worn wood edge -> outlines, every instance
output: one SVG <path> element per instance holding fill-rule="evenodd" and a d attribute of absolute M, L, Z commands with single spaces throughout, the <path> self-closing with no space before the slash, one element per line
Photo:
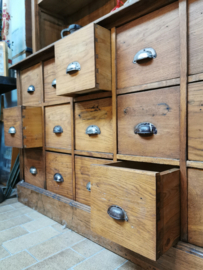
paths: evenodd
<path fill-rule="evenodd" d="M 187 167 L 192 168 L 203 169 L 203 162 L 197 161 L 192 161 L 188 160 L 187 163 Z"/>
<path fill-rule="evenodd" d="M 93 157 L 102 158 L 109 159 L 113 159 L 113 153 L 106 153 L 100 152 L 86 151 L 78 150 L 74 150 L 74 154 L 77 155 L 82 156 Z"/>
<path fill-rule="evenodd" d="M 98 99 L 111 97 L 112 96 L 112 92 L 108 91 L 110 92 L 97 92 L 92 94 L 92 93 L 84 95 L 74 97 L 73 99 L 74 103 L 84 101 L 88 101 Z"/>
<path fill-rule="evenodd" d="M 71 146 L 72 162 L 72 184 L 73 196 L 73 200 L 76 200 L 76 182 L 75 165 L 75 157 L 74 153 L 75 145 L 75 127 L 74 110 L 74 106 L 73 97 L 71 100 L 71 108 L 70 106 L 71 114 Z"/>
<path fill-rule="evenodd" d="M 45 107 L 53 106 L 57 105 L 70 104 L 71 100 L 71 99 L 70 97 L 70 101 L 65 101 L 67 102 L 61 101 L 48 102 L 44 102 L 41 104 Z"/>
<path fill-rule="evenodd" d="M 48 151 L 55 152 L 64 153 L 71 154 L 72 152 L 72 150 L 71 149 L 67 149 L 57 148 L 45 147 L 45 150 Z"/>
<path fill-rule="evenodd" d="M 179 160 L 173 159 L 161 158 L 151 157 L 137 156 L 129 155 L 117 154 L 117 159 L 120 160 L 132 161 L 141 162 L 145 162 L 161 164 L 170 165 L 179 166 L 180 162 Z"/>
<path fill-rule="evenodd" d="M 198 73 L 200 74 L 196 74 L 188 76 L 188 83 L 198 82 L 199 81 L 203 81 L 203 73 Z"/>
<path fill-rule="evenodd" d="M 179 241 L 176 246 L 176 248 L 185 252 L 189 254 L 192 254 L 199 257 L 203 259 L 203 248 L 199 247 L 196 246 L 191 244 Z"/>

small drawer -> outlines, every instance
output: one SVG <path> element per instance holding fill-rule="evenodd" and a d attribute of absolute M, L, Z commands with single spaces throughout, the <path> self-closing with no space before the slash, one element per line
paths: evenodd
<path fill-rule="evenodd" d="M 41 147 L 43 146 L 42 133 L 42 107 L 32 107 L 18 106 L 16 107 L 8 108 L 3 110 L 4 120 L 4 127 L 5 145 L 12 147 L 21 148 L 30 148 Z"/>
<path fill-rule="evenodd" d="M 59 102 L 70 102 L 70 98 L 68 97 L 60 97 L 56 95 L 56 91 L 57 85 L 56 80 L 55 61 L 55 59 L 54 58 L 44 62 L 44 83 L 45 101 L 46 103 Z"/>
<path fill-rule="evenodd" d="M 179 169 L 173 169 L 168 166 L 154 164 L 125 162 L 118 162 L 105 165 L 91 165 L 91 227 L 92 231 L 114 242 L 143 256 L 155 261 L 170 248 L 179 237 L 180 233 L 180 207 L 179 174 Z"/>
<path fill-rule="evenodd" d="M 70 104 L 64 104 L 66 105 L 62 105 L 47 107 L 45 109 L 45 116 L 46 136 L 46 147 L 62 149 L 71 149 L 71 111 Z"/>
<path fill-rule="evenodd" d="M 117 88 L 120 89 L 145 84 L 176 78 L 180 76 L 180 51 L 179 38 L 180 34 L 179 25 L 179 16 L 178 1 L 172 4 L 162 8 L 147 15 L 139 18 L 129 23 L 122 26 L 117 29 Z"/>
<path fill-rule="evenodd" d="M 47 190 L 48 190 L 57 194 L 73 199 L 72 174 L 72 159 L 71 155 L 66 154 L 62 154 L 50 152 L 46 152 L 46 174 Z"/>
<path fill-rule="evenodd" d="M 32 106 L 33 105 L 37 105 L 42 103 L 42 90 L 42 73 L 40 64 L 38 64 L 22 71 L 21 72 L 21 83 L 22 97 L 22 101 L 23 105 L 28 105 Z"/>
<path fill-rule="evenodd" d="M 105 164 L 111 161 L 107 160 L 94 158 L 85 157 L 77 156 L 75 158 L 75 164 L 76 184 L 76 201 L 86 205 L 91 205 L 91 189 L 90 174 L 91 164 Z"/>
<path fill-rule="evenodd" d="M 162 89 L 136 93 L 118 96 L 118 153 L 121 154 L 153 157 L 170 158 L 179 159 L 179 87 L 171 87 Z"/>
<path fill-rule="evenodd" d="M 56 95 L 71 95 L 85 93 L 93 91 L 102 90 L 111 91 L 111 52 L 110 31 L 98 25 L 90 24 L 56 43 L 55 46 L 56 75 L 57 84 Z"/>
<path fill-rule="evenodd" d="M 113 138 L 112 115 L 112 98 L 105 98 L 107 99 L 102 99 L 84 102 L 75 103 L 75 149 L 78 150 L 91 151 L 113 153 Z"/>
<path fill-rule="evenodd" d="M 42 149 L 25 149 L 24 152 L 24 170 L 25 182 L 36 186 L 44 189 L 45 187 L 46 189 L 45 182 L 46 184 L 45 177 L 45 173 L 44 169 L 43 154 Z"/>
<path fill-rule="evenodd" d="M 190 160 L 203 161 L 203 128 L 202 130 L 203 122 L 203 102 L 202 104 L 203 96 L 203 82 L 200 82 L 196 83 L 188 84 L 188 159 Z"/>

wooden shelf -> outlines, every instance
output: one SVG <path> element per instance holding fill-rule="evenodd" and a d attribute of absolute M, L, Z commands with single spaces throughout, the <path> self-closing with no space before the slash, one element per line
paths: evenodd
<path fill-rule="evenodd" d="M 16 89 L 16 78 L 7 77 L 3 76 L 0 76 L 0 94 L 6 93 L 15 89 Z"/>

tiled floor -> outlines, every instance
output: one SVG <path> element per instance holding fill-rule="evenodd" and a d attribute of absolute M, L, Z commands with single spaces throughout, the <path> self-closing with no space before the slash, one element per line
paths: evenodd
<path fill-rule="evenodd" d="M 0 270 L 19 270 L 23 269 L 36 270 L 69 270 L 140 270 L 142 269 L 129 262 L 125 259 L 111 252 L 89 240 L 78 234 L 70 230 L 41 214 L 25 206 L 17 201 L 17 199 L 10 199 L 0 204 Z"/>

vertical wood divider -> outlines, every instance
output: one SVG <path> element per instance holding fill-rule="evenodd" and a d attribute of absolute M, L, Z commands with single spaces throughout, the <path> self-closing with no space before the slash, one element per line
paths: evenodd
<path fill-rule="evenodd" d="M 113 160 L 116 161 L 117 161 L 117 106 L 116 87 L 116 29 L 115 27 L 111 29 L 111 48 L 112 66 L 112 114 L 113 132 Z"/>
<path fill-rule="evenodd" d="M 186 163 L 187 159 L 187 84 L 188 62 L 188 44 L 187 37 L 188 37 L 187 33 L 188 29 L 187 22 L 187 0 L 179 0 L 179 11 L 180 33 L 180 173 L 181 195 L 181 240 L 186 242 L 188 238 L 188 191 L 187 168 Z"/>
<path fill-rule="evenodd" d="M 76 200 L 76 186 L 75 169 L 75 156 L 74 152 L 75 144 L 75 131 L 74 114 L 74 102 L 72 97 L 70 103 L 71 109 L 70 107 L 71 111 L 71 144 L 72 160 L 72 179 L 73 195 L 73 200 Z"/>
<path fill-rule="evenodd" d="M 42 149 L 43 155 L 43 168 L 45 173 L 44 188 L 47 189 L 46 176 L 46 160 L 45 143 L 45 133 L 46 135 L 45 126 L 45 108 L 44 104 L 45 100 L 44 81 L 44 64 L 45 63 L 41 62 L 41 87 L 42 91 L 41 89 L 42 105 L 42 137 L 43 145 Z"/>

